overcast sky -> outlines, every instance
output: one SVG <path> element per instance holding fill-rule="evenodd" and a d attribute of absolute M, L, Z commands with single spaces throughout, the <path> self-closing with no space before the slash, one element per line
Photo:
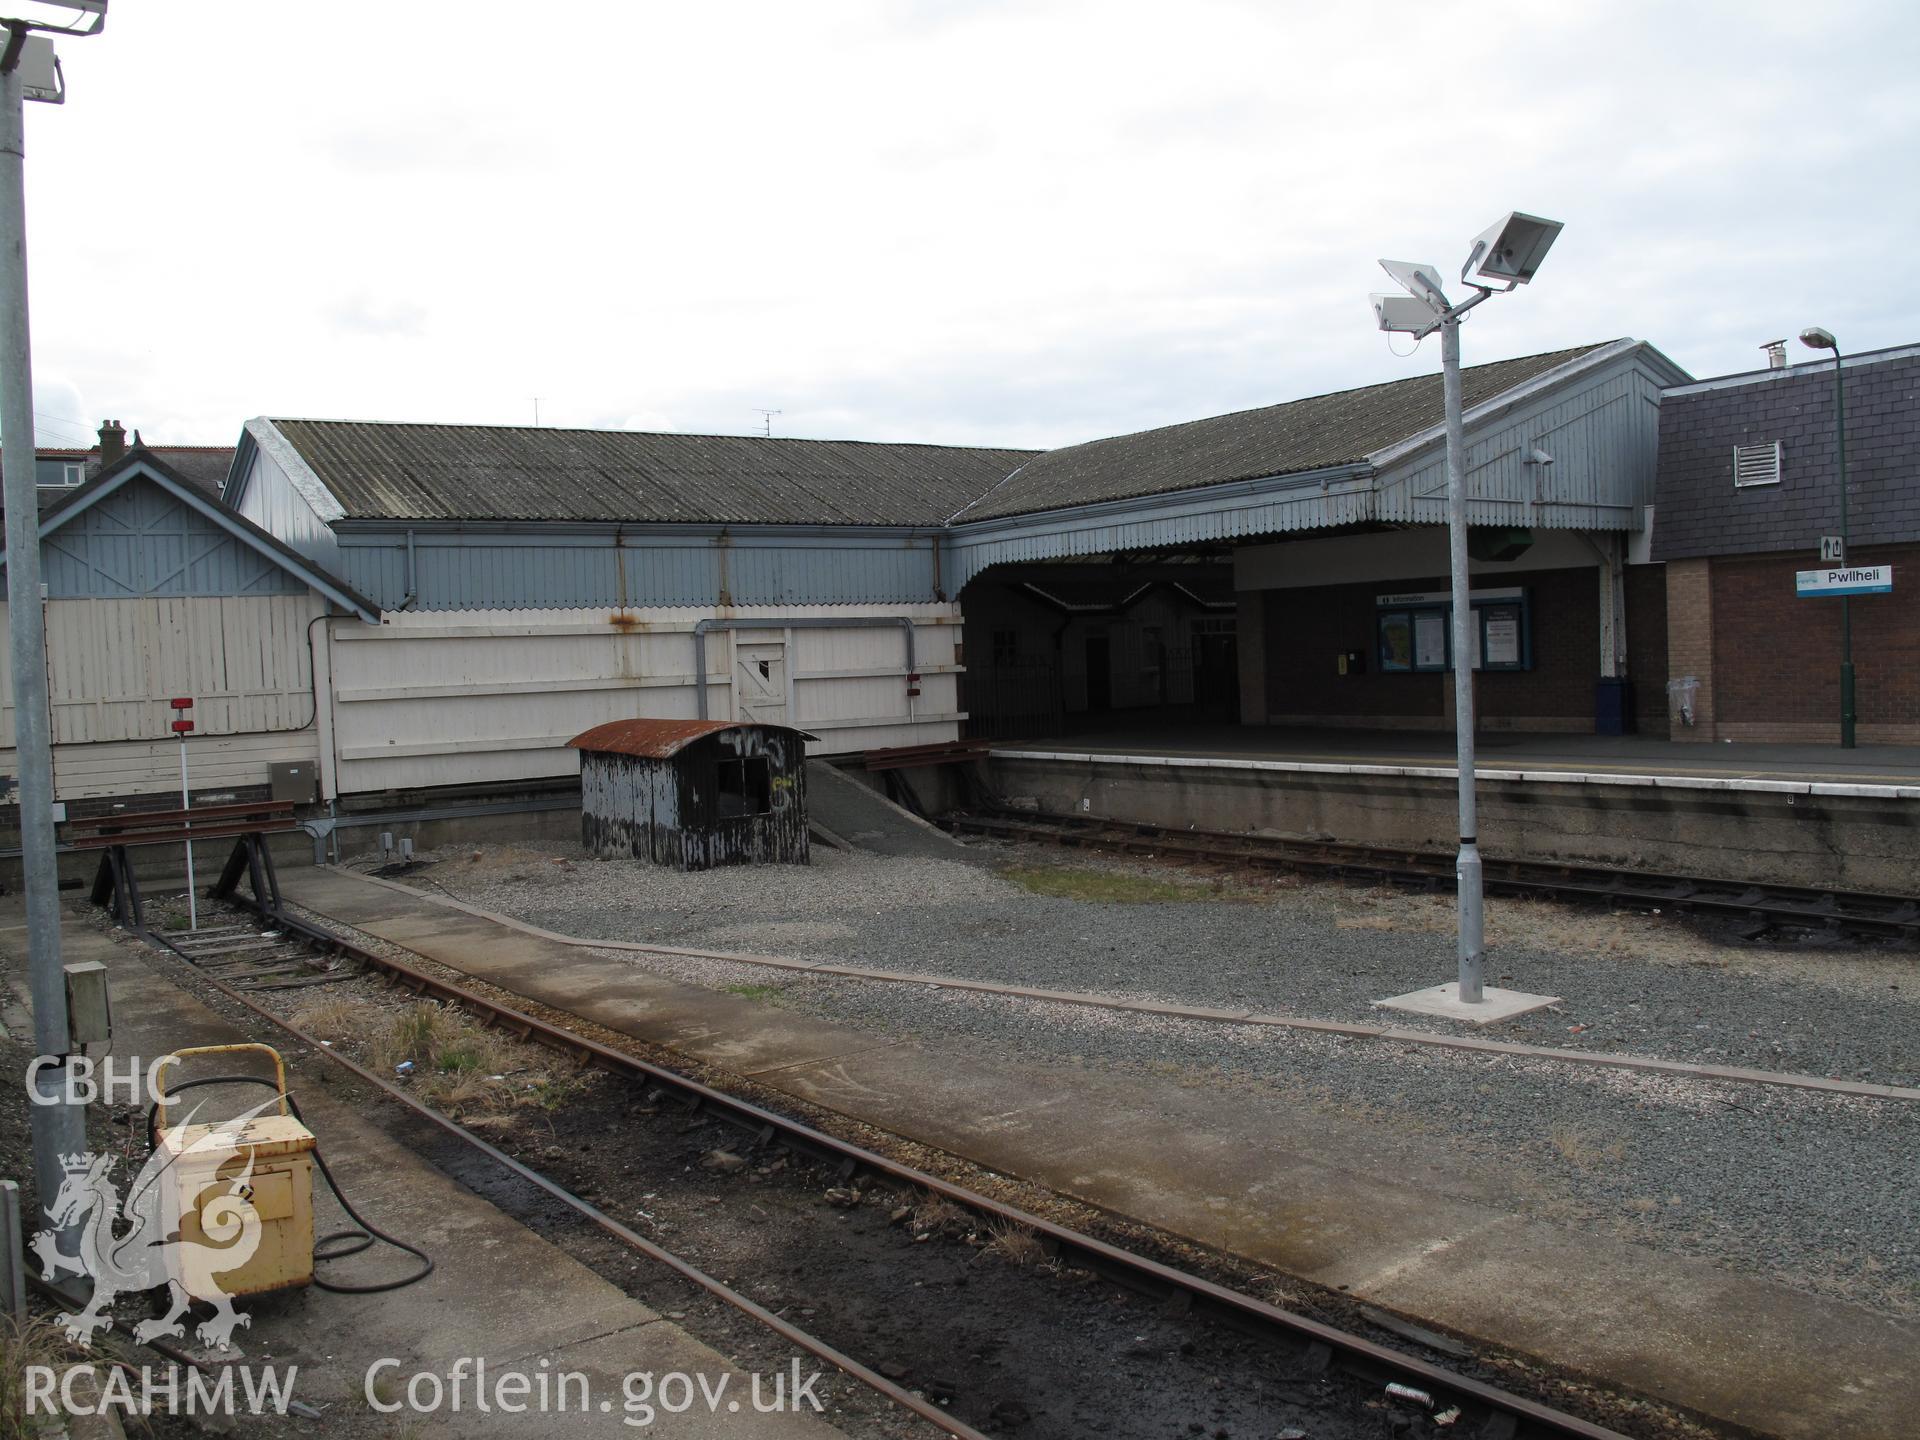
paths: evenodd
<path fill-rule="evenodd" d="M 112 415 L 159 443 L 230 443 L 253 414 L 508 423 L 559 425 L 750 433 L 770 407 L 776 435 L 1049 446 L 1437 369 L 1438 340 L 1395 356 L 1365 305 L 1383 255 L 1458 269 L 1470 237 L 1510 208 L 1556 217 L 1567 227 L 1535 285 L 1481 307 L 1462 333 L 1468 363 L 1632 334 L 1701 376 L 1759 367 L 1759 343 L 1822 323 L 1853 350 L 1920 340 L 1920 6 L 1886 3 L 1162 3 L 517 3 L 115 0 L 105 35 L 61 44 L 70 102 L 28 106 L 30 263 L 41 444 L 69 443 Z"/>

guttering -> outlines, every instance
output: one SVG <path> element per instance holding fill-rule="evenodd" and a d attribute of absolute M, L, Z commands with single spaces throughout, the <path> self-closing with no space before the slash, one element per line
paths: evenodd
<path fill-rule="evenodd" d="M 697 705 L 697 719 L 708 719 L 707 691 L 709 682 L 706 661 L 705 638 L 710 631 L 748 629 L 765 630 L 866 628 L 897 625 L 903 629 L 906 649 L 906 667 L 909 677 L 913 675 L 915 661 L 914 620 L 903 616 L 867 616 L 863 617 L 737 618 L 728 617 L 703 619 L 695 624 L 692 630 L 694 650 L 694 683 Z"/>

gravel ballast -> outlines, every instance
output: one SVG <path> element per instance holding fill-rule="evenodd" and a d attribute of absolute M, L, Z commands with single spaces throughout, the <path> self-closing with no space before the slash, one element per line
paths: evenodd
<path fill-rule="evenodd" d="M 596 951 L 609 960 L 947 1048 L 1162 1075 L 1171 1083 L 1250 1089 L 1291 1108 L 1306 1133 L 1347 1148 L 1384 1176 L 1450 1168 L 1478 1188 L 1495 1176 L 1509 1208 L 1554 1223 L 1588 1227 L 1894 1314 L 1920 1315 L 1920 1240 L 1912 1223 L 1920 1164 L 1920 1105 L 1473 1054 L 794 972 L 702 958 Z M 1449 973 L 1451 908 L 1423 897 L 1307 886 L 1149 903 L 1092 902 L 1037 894 L 999 873 L 947 862 L 822 853 L 814 865 L 685 874 L 564 854 L 456 851 L 408 881 L 567 934 L 849 961 L 887 969 L 1377 1022 L 1373 1001 Z M 1486 1031 L 1497 1038 L 1913 1083 L 1913 959 L 1893 952 L 1733 951 L 1657 920 L 1535 907 L 1551 913 L 1522 917 L 1535 945 L 1498 944 L 1489 973 L 1567 998 L 1563 1007 Z M 1072 867 L 1165 880 L 1160 867 L 1095 860 Z M 1559 926 L 1587 930 L 1589 948 L 1546 948 Z M 1004 857 L 1023 866 L 1059 867 L 1058 853 L 1014 850 Z"/>
<path fill-rule="evenodd" d="M 1098 903 L 1038 893 L 990 869 L 930 859 L 881 857 L 819 848 L 810 867 L 755 867 L 688 873 L 590 859 L 582 852 L 457 851 L 418 876 L 467 902 L 569 935 L 782 955 L 1061 990 L 1119 993 L 1189 1005 L 1244 1008 L 1323 1019 L 1400 1023 L 1541 1045 L 1641 1054 L 1690 1063 L 1746 1066 L 1897 1085 L 1920 1086 L 1920 957 L 1905 949 L 1780 944 L 1727 946 L 1665 919 L 1495 899 L 1489 903 L 1488 982 L 1561 997 L 1563 1003 L 1483 1030 L 1473 1026 L 1379 1010 L 1374 1002 L 1452 978 L 1455 968 L 1452 897 L 1290 882 L 1229 883 L 1219 898 L 1210 882 L 1173 867 L 1019 847 L 991 847 L 1031 883 L 1082 872 L 1190 893 L 1197 898 L 1149 903 Z"/>

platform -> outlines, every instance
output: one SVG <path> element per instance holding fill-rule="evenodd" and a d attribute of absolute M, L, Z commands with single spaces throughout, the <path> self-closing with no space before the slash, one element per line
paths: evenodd
<path fill-rule="evenodd" d="M 1565 781 L 1591 776 L 1617 782 L 1643 778 L 1654 782 L 1696 779 L 1730 783 L 1737 788 L 1785 785 L 1886 787 L 1906 793 L 1898 798 L 1920 799 L 1920 746 L 1867 746 L 1848 750 L 1836 745 L 1693 743 L 1634 735 L 1614 736 L 1488 732 L 1476 737 L 1476 767 L 1488 778 L 1541 774 Z M 1331 729 L 1196 723 L 1145 725 L 1116 724 L 1074 733 L 995 743 L 995 754 L 1065 753 L 1259 762 L 1279 766 L 1324 767 L 1346 773 L 1421 771 L 1455 775 L 1452 730 Z"/>
<path fill-rule="evenodd" d="M 1636 737 L 1550 736 L 1497 733 L 1481 738 L 1476 758 L 1480 848 L 1487 857 L 1561 861 L 1721 880 L 1920 897 L 1920 749 L 1911 747 L 1703 746 Z M 1457 774 L 1450 736 L 1433 732 L 1325 731 L 1200 725 L 1093 731 L 1046 741 L 993 745 L 986 763 L 990 788 L 1010 805 L 1181 829 L 1253 832 L 1450 853 L 1457 847 Z"/>
<path fill-rule="evenodd" d="M 1372 1150 L 1363 1126 L 1334 1125 L 1261 1096 L 1187 1088 L 1174 1079 L 925 1045 L 681 982 L 414 892 L 329 869 L 290 874 L 287 889 L 296 903 L 539 1002 L 727 1070 L 783 1093 L 1201 1243 L 1245 1256 L 1310 1282 L 1494 1347 L 1520 1352 L 1760 1433 L 1800 1440 L 1920 1435 L 1920 1379 L 1911 1364 L 1920 1336 L 1914 1325 L 1661 1250 L 1612 1240 L 1522 1212 L 1505 1175 L 1433 1151 L 1411 1169 Z"/>
<path fill-rule="evenodd" d="M 296 1367 L 292 1397 L 327 1414 L 366 1413 L 368 1367 L 387 1358 L 399 1363 L 379 1371 L 380 1390 L 399 1398 L 407 1378 L 420 1371 L 446 1377 L 457 1360 L 483 1360 L 489 1374 L 577 1371 L 587 1376 L 593 1405 L 558 1416 L 475 1412 L 471 1381 L 460 1413 L 394 1413 L 386 1434 L 506 1436 L 552 1433 L 613 1436 L 637 1433 L 623 1416 L 623 1380 L 632 1371 L 733 1376 L 729 1389 L 744 1394 L 748 1382 L 725 1357 L 581 1264 L 431 1165 L 374 1123 L 331 1083 L 340 1073 L 320 1058 L 302 1067 L 289 1050 L 290 1085 L 330 1164 L 357 1206 L 376 1224 L 427 1249 L 437 1268 L 421 1283 L 378 1294 L 343 1294 L 314 1289 L 235 1302 L 251 1323 L 236 1334 L 246 1365 Z M 281 1038 L 263 1021 L 258 1035 L 245 1034 L 167 979 L 140 951 L 88 926 L 70 922 L 64 933 L 66 961 L 97 960 L 107 965 L 114 1002 L 114 1056 L 152 1058 L 183 1046 Z M 720 1435 L 824 1440 L 841 1432 L 811 1416 L 747 1413 L 663 1415 L 653 1433 L 694 1437 Z M 365 1284 L 403 1275 L 416 1264 L 412 1256 L 382 1247 L 330 1267 L 334 1279 Z M 22 991 L 25 979 L 18 896 L 0 908 L 0 940 Z M 350 1223 L 316 1184 L 315 1229 L 325 1233 Z"/>

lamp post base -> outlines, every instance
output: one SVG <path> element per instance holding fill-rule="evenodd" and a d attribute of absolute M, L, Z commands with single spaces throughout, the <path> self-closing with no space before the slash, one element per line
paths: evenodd
<path fill-rule="evenodd" d="M 1375 1002 L 1375 1007 L 1478 1024 L 1502 1020 L 1559 1003 L 1562 998 L 1494 987 L 1483 989 L 1478 1002 L 1462 1001 L 1456 983 L 1448 983 Z"/>

